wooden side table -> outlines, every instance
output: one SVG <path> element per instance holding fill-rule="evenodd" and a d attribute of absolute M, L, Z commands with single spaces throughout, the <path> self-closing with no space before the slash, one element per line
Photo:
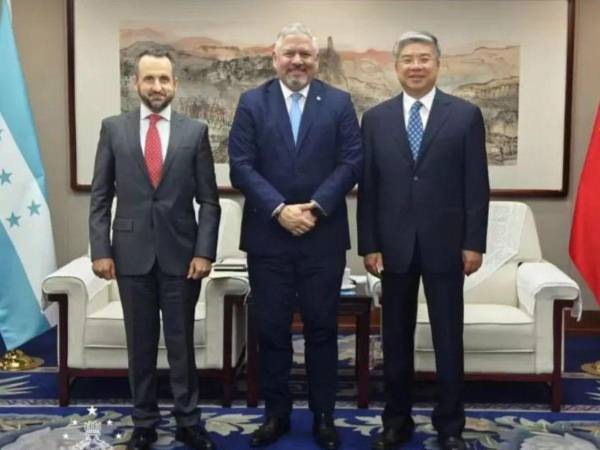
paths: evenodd
<path fill-rule="evenodd" d="M 354 317 L 355 321 L 356 347 L 356 355 L 355 374 L 357 382 L 357 404 L 359 408 L 368 408 L 369 398 L 369 361 L 370 339 L 370 315 L 372 299 L 366 295 L 362 286 L 358 286 L 356 292 L 349 295 L 340 296 L 338 311 L 338 317 Z M 258 353 L 258 342 L 256 324 L 256 313 L 251 294 L 247 302 L 247 406 L 252 407 L 257 406 L 259 394 Z"/>

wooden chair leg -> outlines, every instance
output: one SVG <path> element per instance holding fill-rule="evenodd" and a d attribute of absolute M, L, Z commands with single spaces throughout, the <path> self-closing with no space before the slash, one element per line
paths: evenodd
<path fill-rule="evenodd" d="M 246 370 L 247 392 L 247 407 L 256 407 L 258 404 L 258 386 L 259 382 L 258 377 L 258 348 L 255 311 L 254 304 L 251 295 L 246 303 L 247 311 L 247 346 L 246 350 L 247 356 Z"/>
<path fill-rule="evenodd" d="M 553 368 L 551 386 L 551 410 L 554 412 L 560 412 L 561 406 L 561 388 L 563 337 L 564 310 L 573 305 L 573 301 L 567 300 L 555 300 L 553 310 Z"/>
<path fill-rule="evenodd" d="M 58 380 L 59 400 L 59 406 L 63 407 L 68 406 L 70 402 L 69 389 L 69 375 L 68 370 L 59 370 Z"/>
<path fill-rule="evenodd" d="M 233 339 L 234 305 L 243 303 L 243 299 L 238 296 L 226 295 L 224 298 L 224 312 L 223 335 L 223 367 L 222 371 L 223 389 L 223 407 L 230 407 L 232 401 L 235 377 L 232 365 L 233 343 Z"/>

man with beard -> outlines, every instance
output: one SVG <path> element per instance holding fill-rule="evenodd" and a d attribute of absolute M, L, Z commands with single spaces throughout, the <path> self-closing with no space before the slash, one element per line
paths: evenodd
<path fill-rule="evenodd" d="M 432 424 L 437 431 L 440 448 L 444 450 L 462 450 L 466 447 L 461 435 L 465 424 L 462 400 L 463 372 L 463 278 L 478 270 L 485 250 L 489 199 L 489 186 L 485 144 L 485 128 L 481 111 L 477 106 L 436 89 L 441 54 L 437 39 L 431 33 L 410 31 L 403 34 L 394 47 L 395 68 L 403 93 L 376 106 L 365 113 L 362 122 L 365 162 L 358 198 L 358 231 L 359 251 L 369 272 L 382 278 L 382 301 L 384 368 L 387 403 L 382 417 L 383 431 L 373 443 L 373 450 L 386 450 L 398 448 L 411 438 L 414 428 L 411 416 L 414 363 L 414 341 L 419 283 L 423 282 L 435 353 L 436 375 L 439 386 L 439 400 L 432 414 Z"/>
<path fill-rule="evenodd" d="M 134 406 L 132 417 L 135 427 L 127 449 L 149 449 L 157 437 L 155 429 L 160 417 L 157 401 L 156 365 L 161 315 L 170 369 L 171 387 L 174 399 L 173 413 L 177 423 L 176 439 L 195 449 L 215 449 L 200 422 L 200 412 L 197 407 L 198 389 L 193 342 L 194 312 L 200 289 L 200 279 L 208 274 L 215 257 L 220 210 L 207 125 L 182 116 L 171 110 L 170 104 L 175 94 L 176 85 L 171 54 L 161 51 L 145 51 L 137 58 L 137 71 L 134 79 L 142 105 L 133 111 L 105 119 L 102 123 L 92 184 L 89 226 L 93 272 L 107 281 L 116 278 L 123 308 L 128 351 L 130 385 Z M 110 242 L 111 207 L 114 195 L 118 198 Z M 199 203 L 200 209 L 195 218 L 193 199 Z"/>
<path fill-rule="evenodd" d="M 304 325 L 305 350 L 309 389 L 309 406 L 314 415 L 313 432 L 317 444 L 322 448 L 335 449 L 340 445 L 333 423 L 337 369 L 337 305 L 345 261 L 345 252 L 350 246 L 345 197 L 358 180 L 362 165 L 362 153 L 359 127 L 350 95 L 314 78 L 318 70 L 318 46 L 311 32 L 302 24 L 296 23 L 284 27 L 277 37 L 272 58 L 277 77 L 241 95 L 229 138 L 230 174 L 232 184 L 245 195 L 241 248 L 248 253 L 248 269 L 253 298 L 257 309 L 261 387 L 266 409 L 264 424 L 250 437 L 252 447 L 265 446 L 275 441 L 289 430 L 292 399 L 288 383 L 292 360 L 290 328 L 295 307 L 299 307 Z"/>

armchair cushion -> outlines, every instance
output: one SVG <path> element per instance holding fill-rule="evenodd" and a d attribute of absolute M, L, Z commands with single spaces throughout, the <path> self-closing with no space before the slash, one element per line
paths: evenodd
<path fill-rule="evenodd" d="M 84 339 L 84 347 L 102 347 L 126 349 L 126 342 L 125 329 L 123 325 L 123 311 L 120 301 L 110 301 L 105 307 L 87 316 Z M 194 348 L 198 349 L 206 347 L 206 339 L 204 313 L 204 306 L 200 304 L 196 308 L 195 312 L 194 333 Z M 159 349 L 166 349 L 161 325 L 161 333 L 159 341 Z"/>
<path fill-rule="evenodd" d="M 578 300 L 573 309 L 574 315 L 579 316 L 581 312 L 580 295 L 579 288 L 576 282 L 569 277 L 562 271 L 554 265 L 548 262 L 545 261 L 541 262 L 527 262 L 520 265 L 517 275 L 517 290 L 520 303 L 530 314 L 534 314 L 535 310 L 535 305 L 537 301 L 550 301 L 558 299 L 574 300 Z"/>
<path fill-rule="evenodd" d="M 465 307 L 464 316 L 464 353 L 475 352 L 531 352 L 535 350 L 535 338 L 533 317 L 527 314 L 518 308 L 511 306 L 499 304 L 472 304 Z M 417 317 L 417 325 L 415 339 L 415 347 L 417 351 L 433 351 L 433 346 L 429 321 L 427 305 L 421 303 L 418 308 Z"/>

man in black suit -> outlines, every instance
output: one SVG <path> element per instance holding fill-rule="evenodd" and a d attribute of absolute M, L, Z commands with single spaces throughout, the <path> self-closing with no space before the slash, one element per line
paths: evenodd
<path fill-rule="evenodd" d="M 394 49 L 396 73 L 404 92 L 364 113 L 362 124 L 365 161 L 363 178 L 359 186 L 358 207 L 358 229 L 359 251 L 369 272 L 382 278 L 384 374 L 388 399 L 383 415 L 383 431 L 372 444 L 378 450 L 397 448 L 411 437 L 414 427 L 411 416 L 414 363 L 414 340 L 419 282 L 422 278 L 428 307 L 436 360 L 439 401 L 431 416 L 442 449 L 462 449 L 466 447 L 461 436 L 465 421 L 462 400 L 463 374 L 463 280 L 480 267 L 486 243 L 489 190 L 485 145 L 485 130 L 482 115 L 477 106 L 435 88 L 440 62 L 440 51 L 437 39 L 428 32 L 407 32 L 401 36 Z"/>
<path fill-rule="evenodd" d="M 135 428 L 127 449 L 148 449 L 157 438 L 155 428 L 160 418 L 156 395 L 156 363 L 160 328 L 159 311 L 162 315 L 163 329 L 169 362 L 174 405 L 173 411 L 177 424 L 176 438 L 195 449 L 214 449 L 200 421 L 200 412 L 197 407 L 198 389 L 193 340 L 194 312 L 200 289 L 200 279 L 209 273 L 216 253 L 220 210 L 207 125 L 182 116 L 171 110 L 170 103 L 175 94 L 176 86 L 171 55 L 161 51 L 146 51 L 138 57 L 135 81 L 141 101 L 141 108 L 103 120 L 96 157 L 91 197 L 89 228 L 93 270 L 100 278 L 117 280 L 123 308 L 128 350 L 130 383 L 134 403 L 133 420 Z M 111 205 L 115 194 L 118 199 L 115 216 L 112 222 L 112 243 L 109 235 L 111 220 Z M 199 203 L 200 209 L 195 218 L 193 199 Z"/>

